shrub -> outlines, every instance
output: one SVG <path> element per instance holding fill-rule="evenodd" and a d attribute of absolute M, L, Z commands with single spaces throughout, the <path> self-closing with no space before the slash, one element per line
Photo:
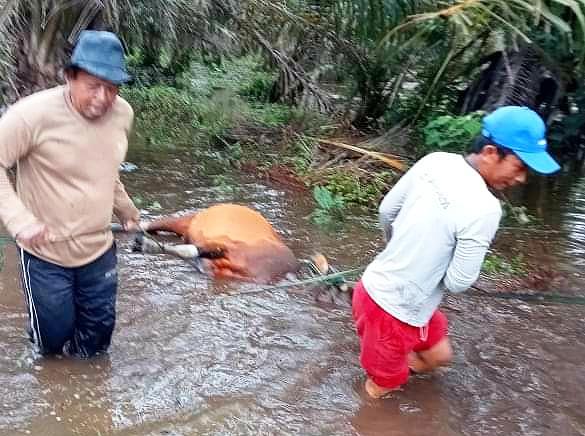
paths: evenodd
<path fill-rule="evenodd" d="M 388 183 L 394 178 L 390 172 L 384 171 L 369 175 L 371 177 L 364 178 L 358 177 L 358 175 L 346 172 L 336 172 L 327 177 L 326 187 L 333 193 L 341 196 L 345 202 L 360 205 L 369 208 L 375 208 L 384 194 L 388 189 Z"/>
<path fill-rule="evenodd" d="M 341 222 L 344 218 L 344 214 L 345 204 L 343 199 L 341 196 L 333 194 L 327 188 L 320 186 L 316 186 L 313 191 L 314 198 L 317 204 L 317 207 L 311 216 L 312 220 L 319 225 L 325 226 Z"/>
<path fill-rule="evenodd" d="M 424 143 L 424 152 L 427 153 L 432 151 L 463 152 L 467 150 L 473 140 L 481 131 L 481 113 L 474 113 L 462 116 L 456 116 L 446 115 L 438 117 L 429 122 L 423 129 Z"/>
<path fill-rule="evenodd" d="M 135 113 L 135 124 L 134 131 L 137 136 L 145 141 L 146 145 L 162 146 L 189 145 L 193 144 L 200 128 L 198 108 L 193 97 L 189 94 L 168 86 L 155 86 L 150 88 L 140 87 L 131 87 L 122 89 L 122 96 L 133 106 Z"/>

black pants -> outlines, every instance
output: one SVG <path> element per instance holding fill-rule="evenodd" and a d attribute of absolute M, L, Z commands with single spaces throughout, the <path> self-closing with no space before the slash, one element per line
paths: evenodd
<path fill-rule="evenodd" d="M 104 254 L 92 263 L 81 267 L 67 268 L 40 259 L 20 249 L 21 269 L 21 277 L 29 314 L 31 340 L 36 344 L 42 354 L 59 354 L 63 352 L 81 358 L 88 358 L 106 351 L 110 343 L 115 324 L 115 307 L 117 287 L 116 251 L 115 244 Z"/>

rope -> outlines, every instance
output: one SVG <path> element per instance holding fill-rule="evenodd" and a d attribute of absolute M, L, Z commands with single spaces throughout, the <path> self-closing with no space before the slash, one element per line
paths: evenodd
<path fill-rule="evenodd" d="M 517 293 L 511 292 L 505 293 L 488 291 L 474 285 L 469 288 L 476 290 L 479 293 L 471 293 L 470 296 L 480 296 L 510 300 L 516 299 L 528 303 L 550 303 L 572 305 L 585 305 L 585 297 L 575 296 L 568 296 L 556 293 Z M 361 267 L 335 273 L 298 281 L 246 291 L 239 292 L 234 294 L 229 294 L 228 297 L 233 297 L 247 295 L 251 295 L 274 291 L 285 290 L 310 284 L 331 282 L 337 279 L 345 279 L 363 271 L 366 267 Z M 356 283 L 348 282 L 352 287 Z"/>
<path fill-rule="evenodd" d="M 470 287 L 479 292 L 472 295 L 511 300 L 515 299 L 529 303 L 551 303 L 571 305 L 585 305 L 585 297 L 577 296 L 568 296 L 556 293 L 520 293 L 508 292 L 504 293 L 498 292 L 491 292 L 474 285 Z M 356 268 L 302 280 L 240 292 L 227 295 L 230 297 L 259 294 L 262 293 L 276 291 L 318 283 L 325 283 L 353 276 L 364 271 L 365 267 Z M 82 236 L 101 233 L 108 231 L 112 231 L 112 225 L 97 231 L 89 232 L 77 235 L 52 239 L 50 242 L 62 242 Z M 2 266 L 3 251 L 2 253 L 3 246 L 9 243 L 15 243 L 15 239 L 8 235 L 0 234 L 0 270 Z M 142 233 L 143 237 L 147 238 L 159 246 L 162 252 L 164 252 L 164 244 L 146 232 L 147 231 L 140 225 L 138 232 Z M 115 227 L 119 232 L 122 227 Z"/>
<path fill-rule="evenodd" d="M 363 271 L 365 267 L 357 268 L 312 278 L 299 281 L 296 281 L 279 285 L 264 287 L 257 289 L 250 290 L 227 295 L 230 297 L 245 295 L 249 295 L 280 290 L 286 290 L 290 288 L 302 286 L 310 284 L 320 283 L 324 283 L 354 275 Z"/>

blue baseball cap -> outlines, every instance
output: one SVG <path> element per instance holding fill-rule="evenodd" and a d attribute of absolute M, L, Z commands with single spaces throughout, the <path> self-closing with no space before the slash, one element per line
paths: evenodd
<path fill-rule="evenodd" d="M 516 156 L 531 169 L 542 174 L 550 174 L 559 170 L 560 166 L 547 151 L 546 128 L 544 122 L 538 114 L 527 107 L 513 106 L 503 106 L 483 118 L 482 125 L 482 135 L 492 142 L 497 146 L 501 146 L 513 151 Z"/>
<path fill-rule="evenodd" d="M 127 83 L 131 78 L 126 70 L 126 66 L 123 47 L 118 37 L 111 32 L 103 31 L 86 30 L 81 33 L 73 52 L 69 66 L 79 68 L 92 75 L 117 85 Z"/>

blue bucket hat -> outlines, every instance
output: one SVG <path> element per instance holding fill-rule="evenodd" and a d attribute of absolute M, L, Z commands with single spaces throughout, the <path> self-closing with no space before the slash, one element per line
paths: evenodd
<path fill-rule="evenodd" d="M 117 36 L 111 32 L 103 31 L 86 30 L 81 33 L 73 52 L 69 66 L 79 68 L 88 73 L 102 79 L 117 85 L 127 83 L 131 79 L 126 70 L 123 46 Z"/>
<path fill-rule="evenodd" d="M 498 109 L 483 118 L 483 123 L 482 135 L 492 142 L 497 146 L 501 146 L 513 151 L 515 155 L 529 167 L 540 174 L 550 174 L 559 170 L 560 166 L 547 151 L 546 128 L 544 122 L 538 114 L 527 107 L 513 106 L 505 106 Z"/>

